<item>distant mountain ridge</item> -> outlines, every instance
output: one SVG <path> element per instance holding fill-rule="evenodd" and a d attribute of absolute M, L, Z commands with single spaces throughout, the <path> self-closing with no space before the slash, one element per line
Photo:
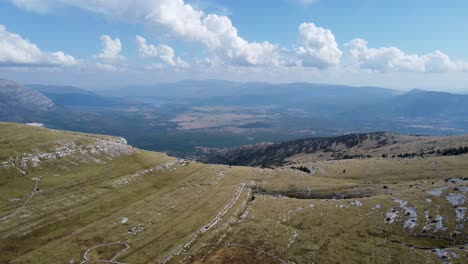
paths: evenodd
<path fill-rule="evenodd" d="M 399 92 L 391 89 L 376 87 L 355 87 L 342 85 L 303 83 L 282 83 L 276 84 L 260 82 L 235 82 L 215 80 L 185 80 L 183 81 L 168 83 L 160 83 L 155 85 L 133 86 L 124 87 L 101 91 L 101 94 L 128 97 L 135 97 L 142 98 L 146 97 L 165 98 L 190 98 L 194 100 L 202 101 L 211 98 L 218 100 L 228 101 L 232 104 L 237 104 L 241 102 L 237 99 L 246 99 L 250 98 L 254 99 L 260 103 L 266 102 L 271 103 L 286 103 L 291 102 L 291 100 L 303 102 L 306 100 L 317 102 L 325 97 L 334 98 L 339 98 L 341 102 L 347 102 L 345 96 L 348 96 L 348 100 L 354 99 L 357 100 L 362 99 L 365 95 L 372 96 L 374 100 L 399 93 Z M 254 100 L 248 100 L 249 103 Z"/>
<path fill-rule="evenodd" d="M 390 131 L 401 134 L 452 135 L 468 134 L 468 95 L 413 90 L 405 93 L 378 87 L 353 87 L 347 86 L 303 83 L 275 84 L 254 82 L 248 83 L 239 83 L 224 81 L 185 81 L 163 84 L 157 87 L 149 86 L 142 90 L 137 87 L 125 90 L 117 89 L 101 94 L 71 86 L 29 85 L 23 86 L 12 81 L 2 80 L 0 84 L 0 121 L 29 123 L 34 122 L 41 123 L 50 128 L 124 136 L 134 145 L 141 148 L 165 152 L 185 158 L 202 158 L 214 150 L 264 142 L 277 142 L 310 137 L 326 137 L 372 131 Z M 339 154 L 335 158 L 358 155 L 363 155 L 352 151 Z M 244 164 L 233 155 L 226 161 L 220 160 L 215 162 L 229 163 L 231 158 Z M 281 153 L 273 163 L 283 162 Z M 264 164 L 260 160 L 254 164 Z M 262 153 L 251 153 L 256 156 Z M 295 159 L 298 154 L 292 153 Z M 257 151 L 263 149 L 256 146 Z M 269 144 L 260 144 L 264 147 Z"/>
<path fill-rule="evenodd" d="M 374 104 L 369 106 L 356 109 L 352 114 L 365 117 L 371 115 L 381 118 L 391 118 L 395 119 L 400 118 L 439 118 L 448 119 L 463 118 L 468 115 L 468 94 L 453 94 L 445 92 L 440 92 L 428 91 L 417 89 L 415 89 L 394 97 L 378 104 Z"/>
<path fill-rule="evenodd" d="M 204 81 L 197 80 L 193 81 L 187 80 L 178 82 L 144 86 L 137 86 L 122 88 L 117 88 L 103 92 L 104 94 L 149 101 L 160 100 L 172 100 L 189 106 L 212 106 L 253 107 L 258 106 L 275 107 L 285 112 L 293 108 L 304 110 L 310 117 L 325 119 L 320 121 L 329 121 L 335 125 L 351 122 L 351 126 L 357 121 L 376 123 L 380 121 L 382 125 L 375 130 L 392 130 L 399 125 L 398 133 L 415 133 L 444 134 L 438 127 L 432 124 L 435 120 L 447 133 L 451 128 L 454 134 L 468 132 L 468 123 L 465 118 L 468 114 L 468 95 L 429 91 L 417 89 L 406 92 L 379 87 L 365 86 L 360 87 L 342 85 L 303 83 L 284 83 L 276 84 L 257 82 L 238 83 L 234 82 L 210 80 Z M 414 129 L 421 126 L 421 122 L 429 131 Z M 390 127 L 384 126 L 391 123 Z M 347 129 L 351 131 L 356 129 Z"/>
<path fill-rule="evenodd" d="M 95 93 L 91 91 L 72 86 L 58 86 L 50 85 L 30 84 L 25 86 L 26 87 L 39 92 L 48 97 L 56 103 L 63 106 L 72 107 L 126 107 L 130 104 L 135 104 L 136 102 L 130 100 L 119 98 L 107 96 L 100 95 Z"/>

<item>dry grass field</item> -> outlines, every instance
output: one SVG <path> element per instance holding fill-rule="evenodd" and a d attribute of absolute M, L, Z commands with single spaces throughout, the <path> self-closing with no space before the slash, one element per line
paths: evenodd
<path fill-rule="evenodd" d="M 468 186 L 468 155 L 406 159 L 388 159 L 378 158 L 300 163 L 312 170 L 310 174 L 286 167 L 273 169 L 203 164 L 171 157 L 164 154 L 134 149 L 118 138 L 51 130 L 4 122 L 0 127 L 0 263 L 257 263 L 465 263 L 468 258 L 467 196 Z"/>

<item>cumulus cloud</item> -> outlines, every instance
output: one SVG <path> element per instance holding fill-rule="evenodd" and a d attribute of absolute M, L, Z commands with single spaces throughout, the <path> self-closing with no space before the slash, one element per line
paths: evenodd
<path fill-rule="evenodd" d="M 331 30 L 317 26 L 312 23 L 304 23 L 299 26 L 299 42 L 296 49 L 287 50 L 268 41 L 259 42 L 249 41 L 243 38 L 227 16 L 212 14 L 207 14 L 182 0 L 20 0 L 10 0 L 21 8 L 38 12 L 46 12 L 58 7 L 72 7 L 99 14 L 114 21 L 142 24 L 153 33 L 167 35 L 185 41 L 199 43 L 205 47 L 210 53 L 210 58 L 218 64 L 250 67 L 293 66 L 311 67 L 322 69 L 339 65 L 342 60 L 343 54 L 339 47 Z M 369 48 L 366 41 L 361 39 L 355 39 L 345 45 L 354 68 L 377 71 L 442 72 L 468 70 L 467 62 L 455 61 L 445 54 L 439 51 L 421 55 L 407 54 L 395 47 Z M 185 61 L 175 57 L 173 49 L 164 45 L 153 46 L 139 39 L 141 56 L 157 58 L 164 65 L 183 65 Z M 104 42 L 104 50 L 99 56 L 103 59 L 119 58 L 121 45 L 119 40 L 108 37 Z M 308 5 L 312 4 L 315 0 L 287 0 Z M 56 57 L 67 57 L 63 54 L 56 54 Z"/>
<path fill-rule="evenodd" d="M 343 53 L 340 50 L 333 34 L 329 29 L 318 27 L 312 23 L 304 23 L 299 26 L 299 42 L 300 46 L 297 50 L 297 54 L 299 57 L 300 65 L 308 67 L 325 68 L 339 64 Z"/>
<path fill-rule="evenodd" d="M 250 66 L 277 66 L 282 64 L 281 57 L 278 46 L 270 43 L 267 41 L 261 43 L 257 42 L 249 42 L 238 35 L 238 31 L 232 24 L 231 20 L 227 17 L 210 14 L 203 20 L 203 24 L 209 32 L 215 36 L 215 43 L 209 44 L 212 49 L 219 51 L 220 56 L 235 65 Z"/>
<path fill-rule="evenodd" d="M 277 65 L 281 63 L 278 52 L 278 47 L 268 42 L 250 42 L 240 37 L 237 30 L 228 17 L 214 14 L 206 14 L 181 0 L 98 0 L 94 1 L 82 0 L 11 0 L 18 6 L 30 10 L 43 11 L 59 5 L 77 7 L 92 12 L 101 14 L 111 19 L 134 23 L 140 23 L 155 32 L 162 32 L 186 40 L 200 43 L 228 62 L 237 65 L 255 66 L 262 65 Z"/>
<path fill-rule="evenodd" d="M 349 50 L 349 54 L 352 60 L 353 66 L 357 68 L 383 72 L 394 71 L 419 72 L 438 72 L 461 71 L 466 70 L 466 63 L 455 61 L 452 60 L 449 56 L 438 50 L 434 52 L 421 55 L 411 54 L 407 54 L 398 48 L 394 47 L 369 48 L 367 41 L 357 38 L 344 45 Z"/>
<path fill-rule="evenodd" d="M 9 32 L 4 25 L 0 25 L 0 66 L 39 66 L 43 67 L 60 66 L 69 66 L 77 63 L 73 56 L 64 54 L 62 51 L 50 52 L 44 52 L 35 44 L 21 37 L 20 35 Z"/>
<path fill-rule="evenodd" d="M 139 47 L 139 55 L 142 57 L 147 57 L 155 59 L 163 64 L 181 69 L 185 69 L 190 68 L 190 65 L 179 57 L 176 58 L 175 55 L 174 49 L 166 45 L 160 44 L 156 46 L 147 43 L 146 39 L 140 36 L 135 36 Z M 157 64 L 159 68 L 163 65 Z"/>
<path fill-rule="evenodd" d="M 101 35 L 101 40 L 103 48 L 101 53 L 96 56 L 98 58 L 102 60 L 111 62 L 116 61 L 122 60 L 124 57 L 119 54 L 122 50 L 122 46 L 121 42 L 119 38 L 113 39 L 110 36 L 106 35 Z"/>

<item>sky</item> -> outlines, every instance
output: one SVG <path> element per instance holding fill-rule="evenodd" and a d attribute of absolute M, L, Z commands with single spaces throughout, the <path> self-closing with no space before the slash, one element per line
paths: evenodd
<path fill-rule="evenodd" d="M 221 79 L 239 81 L 332 83 L 359 86 L 379 86 L 405 90 L 416 88 L 453 92 L 468 91 L 468 0 L 441 1 L 437 0 L 395 0 L 391 1 L 375 0 L 216 0 L 0 0 L 0 78 L 12 79 L 24 83 L 71 85 L 94 89 L 175 81 L 185 79 Z"/>

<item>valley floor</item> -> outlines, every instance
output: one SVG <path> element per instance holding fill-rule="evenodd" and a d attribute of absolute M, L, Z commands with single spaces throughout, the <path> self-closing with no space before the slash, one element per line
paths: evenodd
<path fill-rule="evenodd" d="M 204 164 L 173 158 L 163 154 L 133 149 L 117 138 L 56 131 L 15 124 L 0 124 L 0 263 L 273 263 L 465 263 L 468 258 L 467 202 L 468 180 L 468 155 L 419 159 L 388 159 L 376 158 L 361 160 L 322 161 L 302 164 L 312 169 L 310 174 L 288 168 L 267 169 Z"/>

